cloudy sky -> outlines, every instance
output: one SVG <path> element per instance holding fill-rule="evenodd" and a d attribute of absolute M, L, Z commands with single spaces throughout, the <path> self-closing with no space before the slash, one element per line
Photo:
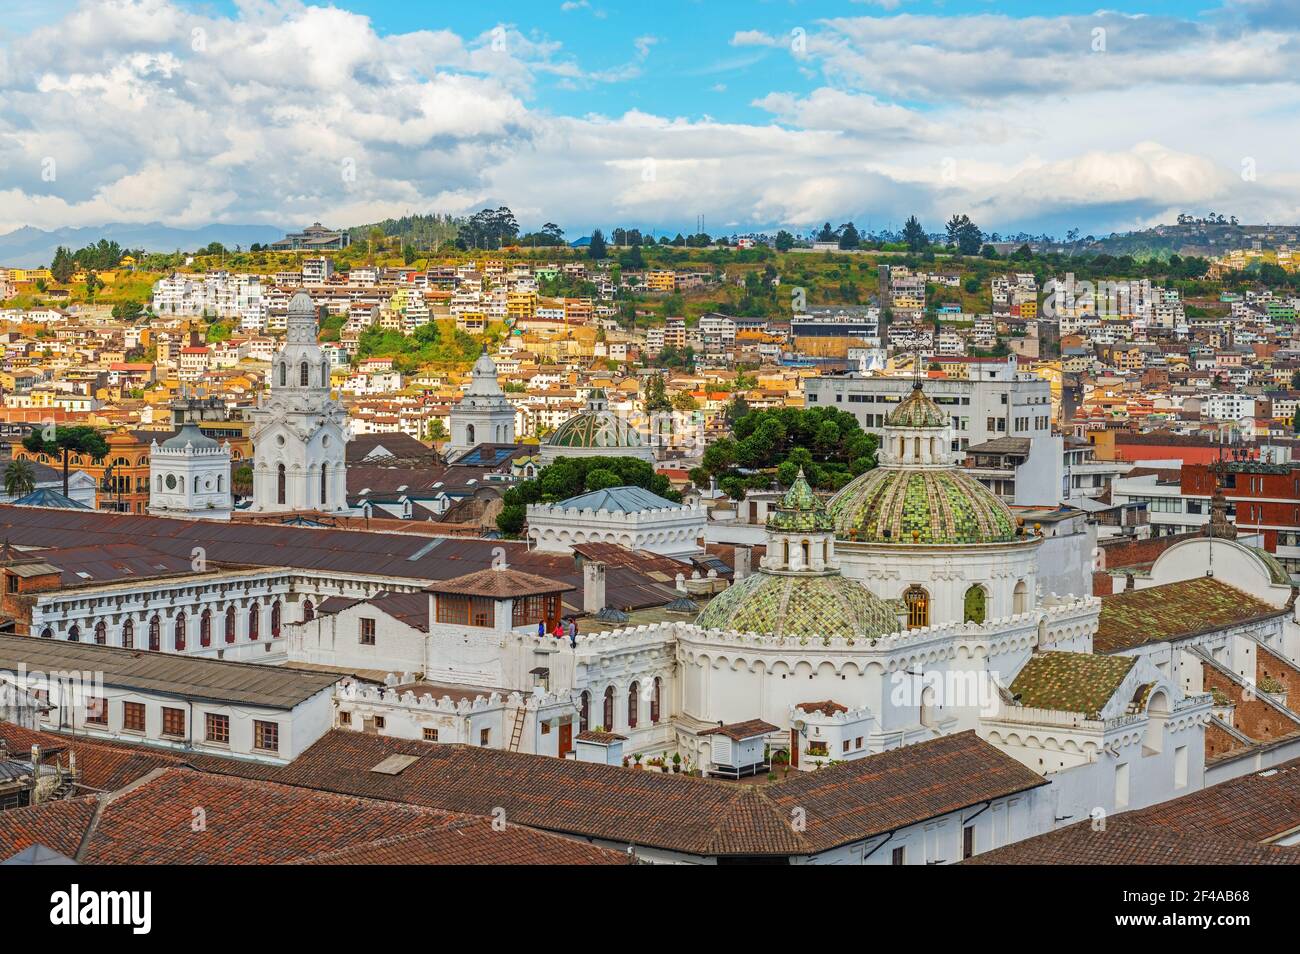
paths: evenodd
<path fill-rule="evenodd" d="M 693 228 L 698 215 L 712 234 L 853 220 L 863 229 L 895 228 L 912 212 L 934 231 L 952 212 L 967 212 L 987 231 L 1110 232 L 1171 220 L 1179 211 L 1215 211 L 1251 222 L 1300 222 L 1300 0 L 1134 1 L 1137 5 L 1102 11 L 1089 4 L 977 0 L 868 0 L 864 2 L 677 0 L 541 0 L 452 3 L 339 0 L 332 5 L 282 0 L 0 0 L 0 229 L 155 222 L 188 227 L 210 224 L 357 224 L 408 212 L 465 212 L 506 203 L 526 227 L 557 221 L 571 237 L 619 225 L 675 233 Z"/>

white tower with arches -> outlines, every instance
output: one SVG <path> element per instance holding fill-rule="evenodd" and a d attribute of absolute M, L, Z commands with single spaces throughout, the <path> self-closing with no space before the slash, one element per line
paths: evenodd
<path fill-rule="evenodd" d="M 347 510 L 345 446 L 350 436 L 344 405 L 330 396 L 329 363 L 318 344 L 315 307 L 309 295 L 299 291 L 289 302 L 286 341 L 271 365 L 271 388 L 252 413 L 254 454 L 254 511 L 263 512 L 315 510 L 327 513 Z"/>
<path fill-rule="evenodd" d="M 515 409 L 506 397 L 499 384 L 496 367 L 485 348 L 472 369 L 469 388 L 450 413 L 451 438 L 445 450 L 445 456 L 450 461 L 481 443 L 502 444 L 515 444 Z"/>
<path fill-rule="evenodd" d="M 150 457 L 150 496 L 149 511 L 152 515 L 189 519 L 229 520 L 232 508 L 231 485 L 231 455 L 229 446 L 203 434 L 195 423 L 186 423 L 177 434 L 160 444 L 156 440 L 152 443 Z"/>

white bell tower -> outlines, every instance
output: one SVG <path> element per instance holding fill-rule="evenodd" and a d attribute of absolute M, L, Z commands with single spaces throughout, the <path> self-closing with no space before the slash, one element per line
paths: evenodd
<path fill-rule="evenodd" d="M 196 423 L 186 423 L 177 434 L 160 444 L 153 441 L 150 454 L 150 492 L 149 511 L 152 515 L 190 519 L 229 520 L 232 508 L 230 447 L 202 434 Z"/>
<path fill-rule="evenodd" d="M 451 438 L 443 454 L 449 462 L 481 443 L 500 444 L 513 444 L 515 440 L 515 409 L 506 397 L 499 384 L 496 367 L 485 348 L 472 368 L 470 385 L 466 393 L 450 412 Z"/>
<path fill-rule="evenodd" d="M 252 510 L 259 512 L 283 512 L 309 510 L 336 512 L 347 510 L 345 446 L 350 437 L 346 413 L 341 403 L 330 396 L 329 362 L 318 345 L 315 307 L 309 294 L 298 291 L 288 305 L 286 342 L 271 364 L 271 387 L 252 414 L 254 492 Z"/>

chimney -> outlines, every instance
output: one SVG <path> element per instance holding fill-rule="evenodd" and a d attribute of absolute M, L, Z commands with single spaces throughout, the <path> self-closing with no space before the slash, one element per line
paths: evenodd
<path fill-rule="evenodd" d="M 583 610 L 590 614 L 597 614 L 606 607 L 605 564 L 601 562 L 588 560 L 583 563 Z"/>
<path fill-rule="evenodd" d="M 734 547 L 734 562 L 733 583 L 739 582 L 751 574 L 752 546 L 739 544 Z"/>

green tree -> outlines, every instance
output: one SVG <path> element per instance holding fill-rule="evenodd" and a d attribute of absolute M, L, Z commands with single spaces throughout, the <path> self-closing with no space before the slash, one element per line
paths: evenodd
<path fill-rule="evenodd" d="M 779 230 L 776 235 L 774 241 L 774 246 L 778 252 L 785 252 L 790 250 L 795 245 L 795 238 L 788 230 Z"/>
<path fill-rule="evenodd" d="M 905 224 L 902 235 L 909 252 L 914 254 L 919 252 L 929 244 L 929 239 L 919 221 L 915 216 L 910 216 Z"/>
<path fill-rule="evenodd" d="M 4 477 L 5 494 L 12 498 L 18 498 L 33 492 L 35 488 L 35 471 L 30 461 L 20 458 L 12 460 L 5 468 Z"/>
<path fill-rule="evenodd" d="M 75 269 L 75 263 L 71 254 L 66 247 L 58 246 L 51 262 L 50 269 L 53 279 L 60 284 L 68 284 Z"/>
<path fill-rule="evenodd" d="M 40 428 L 34 428 L 23 440 L 23 446 L 30 452 L 61 459 L 63 492 L 66 497 L 69 490 L 69 457 L 74 453 L 85 455 L 97 460 L 103 458 L 108 452 L 108 445 L 98 430 L 89 426 L 80 425 L 76 426 L 57 426 L 49 438 Z"/>
<path fill-rule="evenodd" d="M 592 234 L 588 248 L 588 256 L 592 259 L 598 260 L 606 258 L 608 253 L 606 241 L 602 232 L 600 229 L 596 229 Z"/>
<path fill-rule="evenodd" d="M 840 227 L 839 234 L 839 247 L 843 250 L 850 250 L 858 248 L 860 244 L 860 235 L 853 222 L 848 222 Z"/>

